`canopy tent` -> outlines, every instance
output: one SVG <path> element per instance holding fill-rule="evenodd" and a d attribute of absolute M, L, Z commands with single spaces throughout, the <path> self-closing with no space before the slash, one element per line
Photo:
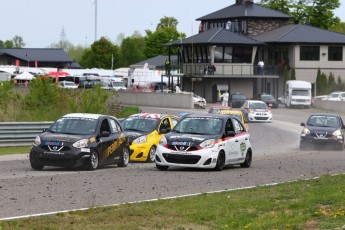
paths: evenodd
<path fill-rule="evenodd" d="M 54 77 L 62 77 L 69 76 L 71 75 L 67 72 L 63 71 L 51 71 L 47 73 L 49 74 L 47 75 Z"/>
<path fill-rule="evenodd" d="M 17 76 L 13 78 L 16 80 L 28 80 L 30 81 L 34 79 L 35 77 L 35 76 L 27 71 L 25 71 L 17 75 L 15 75 Z"/>

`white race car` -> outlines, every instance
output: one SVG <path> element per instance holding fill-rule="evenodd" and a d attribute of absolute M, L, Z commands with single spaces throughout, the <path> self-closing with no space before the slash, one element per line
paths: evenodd
<path fill-rule="evenodd" d="M 252 147 L 250 141 L 250 135 L 246 130 L 240 120 L 231 115 L 209 114 L 192 114 L 182 119 L 174 128 L 174 129 L 163 137 L 161 139 L 156 152 L 156 157 L 155 161 L 157 169 L 162 170 L 167 170 L 170 166 L 174 166 L 198 168 L 208 168 L 220 171 L 227 165 L 239 165 L 242 167 L 250 167 L 252 160 Z"/>

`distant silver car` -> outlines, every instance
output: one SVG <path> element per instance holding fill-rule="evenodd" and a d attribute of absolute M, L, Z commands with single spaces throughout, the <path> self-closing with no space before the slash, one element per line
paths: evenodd
<path fill-rule="evenodd" d="M 79 87 L 73 82 L 71 81 L 62 81 L 58 83 L 58 86 L 61 88 L 76 89 Z"/>
<path fill-rule="evenodd" d="M 321 100 L 336 101 L 345 101 L 345 92 L 339 91 L 335 91 L 337 92 L 333 92 L 326 97 L 327 98 L 325 98 Z"/>

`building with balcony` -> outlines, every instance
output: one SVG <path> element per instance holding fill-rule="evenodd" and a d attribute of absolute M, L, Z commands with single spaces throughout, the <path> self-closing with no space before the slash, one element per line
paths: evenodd
<path fill-rule="evenodd" d="M 199 33 L 187 38 L 165 44 L 169 48 L 178 48 L 178 66 L 183 74 L 181 81 L 184 90 L 194 92 L 206 98 L 208 102 L 216 102 L 220 100 L 218 91 L 228 90 L 230 93 L 241 92 L 251 98 L 262 93 L 270 93 L 277 97 L 283 95 L 284 78 L 283 73 L 285 68 L 289 71 L 295 69 L 297 79 L 312 82 L 314 89 L 318 69 L 328 75 L 331 71 L 336 77 L 340 76 L 345 82 L 345 62 L 344 57 L 345 35 L 311 26 L 291 22 L 294 17 L 259 5 L 250 0 L 237 0 L 235 4 L 204 16 L 197 19 L 200 23 Z M 215 70 L 207 67 L 214 64 Z M 265 66 L 260 66 L 258 62 L 263 62 Z"/>

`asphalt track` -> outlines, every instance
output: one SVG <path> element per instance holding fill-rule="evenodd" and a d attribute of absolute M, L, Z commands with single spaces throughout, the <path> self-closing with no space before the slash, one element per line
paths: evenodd
<path fill-rule="evenodd" d="M 220 172 L 216 171 L 180 168 L 172 168 L 167 171 L 158 171 L 152 163 L 131 163 L 125 168 L 120 168 L 116 166 L 107 166 L 94 171 L 69 170 L 51 167 L 47 167 L 42 171 L 35 171 L 31 169 L 28 159 L 27 154 L 7 156 L 0 157 L 0 219 L 78 209 L 88 208 L 99 206 L 166 198 L 208 192 L 234 189 L 318 177 L 322 175 L 344 173 L 345 151 L 298 151 L 299 135 L 302 129 L 300 123 L 305 121 L 313 109 L 304 110 L 279 108 L 273 110 L 273 123 L 249 123 L 253 151 L 253 162 L 251 168 L 229 167 Z M 160 112 L 174 114 L 182 112 L 191 112 L 177 109 L 161 109 L 145 107 L 142 111 L 149 112 Z M 206 110 L 193 110 L 202 113 Z"/>

